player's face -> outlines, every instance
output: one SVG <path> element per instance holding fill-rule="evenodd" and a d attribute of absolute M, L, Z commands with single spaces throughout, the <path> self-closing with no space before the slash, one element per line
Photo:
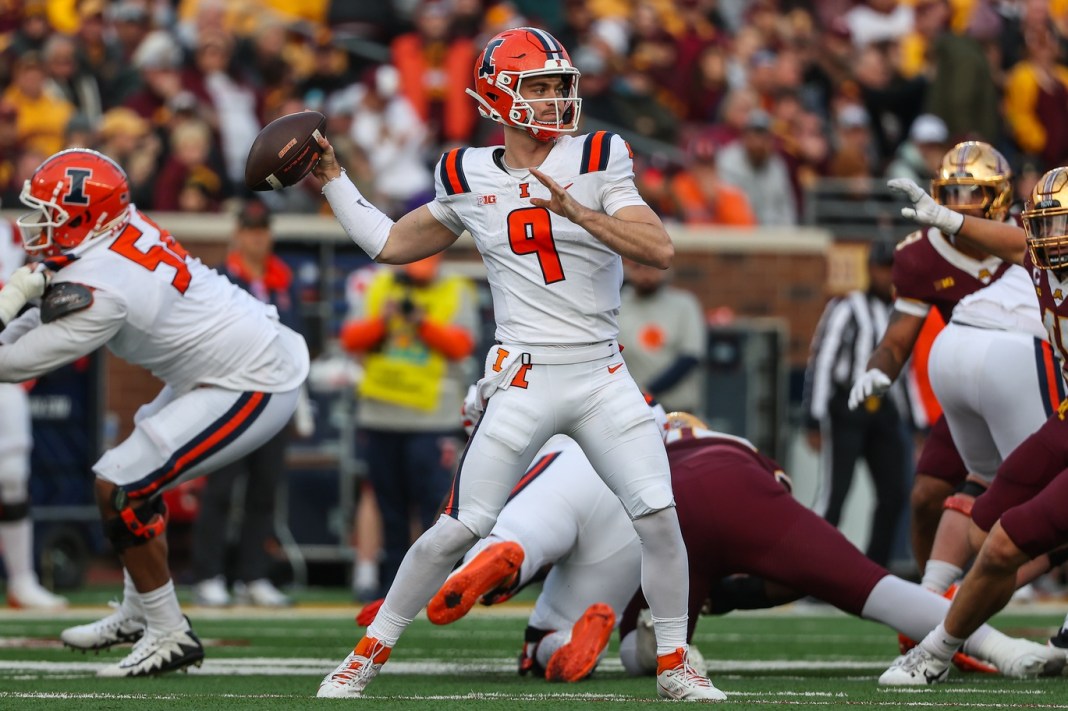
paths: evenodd
<path fill-rule="evenodd" d="M 567 98 L 567 89 L 563 76 L 549 76 L 531 77 L 524 80 L 518 93 L 534 108 L 534 120 L 543 123 L 557 123 L 562 121 L 562 116 L 568 105 L 562 100 Z"/>

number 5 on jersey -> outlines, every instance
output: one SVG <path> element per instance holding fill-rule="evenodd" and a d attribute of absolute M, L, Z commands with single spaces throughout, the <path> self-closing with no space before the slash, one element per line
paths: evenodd
<path fill-rule="evenodd" d="M 508 236 L 512 251 L 518 255 L 536 254 L 546 284 L 551 284 L 565 279 L 560 260 L 553 237 L 550 212 L 544 207 L 529 207 L 515 210 L 509 213 L 507 220 Z"/>

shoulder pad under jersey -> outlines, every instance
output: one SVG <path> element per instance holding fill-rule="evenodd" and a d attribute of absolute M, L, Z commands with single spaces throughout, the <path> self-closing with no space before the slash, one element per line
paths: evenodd
<path fill-rule="evenodd" d="M 60 282 L 50 286 L 43 296 L 41 308 L 41 319 L 43 323 L 50 323 L 69 314 L 88 308 L 93 302 L 93 294 L 92 289 L 84 285 L 72 282 Z"/>

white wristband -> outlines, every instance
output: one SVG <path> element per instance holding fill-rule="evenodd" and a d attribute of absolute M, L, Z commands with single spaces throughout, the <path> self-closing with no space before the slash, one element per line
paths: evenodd
<path fill-rule="evenodd" d="M 351 239 L 373 259 L 378 257 L 385 245 L 394 222 L 386 215 L 369 203 L 343 171 L 342 175 L 325 183 L 322 190 L 340 224 Z"/>
<path fill-rule="evenodd" d="M 0 327 L 5 326 L 14 319 L 25 304 L 26 300 L 22 292 L 16 289 L 5 289 L 0 291 Z"/>

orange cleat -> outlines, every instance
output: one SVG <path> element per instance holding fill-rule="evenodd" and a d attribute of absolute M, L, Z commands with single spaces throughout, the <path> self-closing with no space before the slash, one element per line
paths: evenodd
<path fill-rule="evenodd" d="M 545 676 L 548 681 L 567 682 L 578 682 L 592 673 L 608 643 L 615 625 L 615 615 L 611 607 L 604 603 L 593 603 L 573 626 L 570 641 L 555 651 L 549 660 Z"/>
<path fill-rule="evenodd" d="M 447 579 L 444 584 L 427 605 L 427 616 L 432 623 L 440 625 L 449 624 L 463 617 L 485 594 L 512 583 L 517 579 L 524 557 L 523 549 L 517 542 L 503 541 L 491 545 L 482 550 L 468 563 Z"/>

